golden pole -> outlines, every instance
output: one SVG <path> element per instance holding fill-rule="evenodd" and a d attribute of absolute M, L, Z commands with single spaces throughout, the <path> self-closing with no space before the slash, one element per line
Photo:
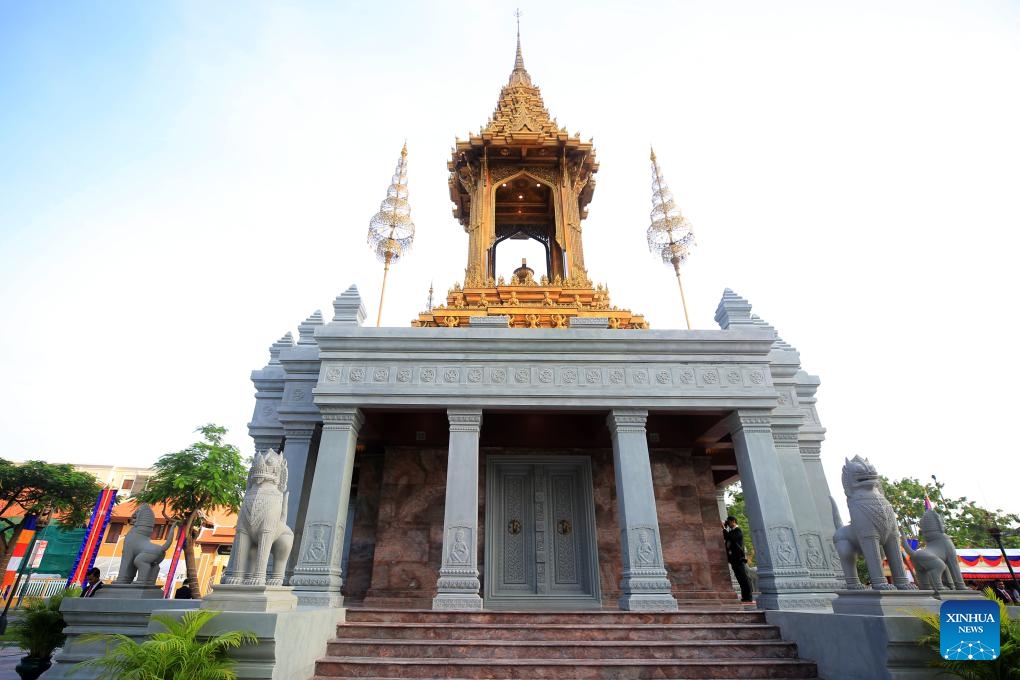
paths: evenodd
<path fill-rule="evenodd" d="M 681 277 L 680 268 L 680 257 L 673 257 L 671 261 L 674 267 L 680 291 L 683 309 L 688 330 L 691 330 L 691 325 L 689 319 Z"/>
<path fill-rule="evenodd" d="M 376 326 L 379 327 L 381 322 L 381 316 L 383 305 L 383 300 L 385 292 L 386 282 L 392 256 L 392 252 L 387 251 L 385 256 L 384 271 L 381 293 L 380 294 L 380 299 Z"/>

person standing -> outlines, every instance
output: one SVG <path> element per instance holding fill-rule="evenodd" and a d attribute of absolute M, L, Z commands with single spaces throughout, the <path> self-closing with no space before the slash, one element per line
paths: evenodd
<path fill-rule="evenodd" d="M 85 581 L 80 597 L 93 597 L 98 590 L 102 589 L 104 585 L 101 579 L 101 573 L 99 568 L 93 567 L 87 572 Z"/>
<path fill-rule="evenodd" d="M 1001 580 L 998 580 L 994 582 L 992 589 L 997 598 L 1006 604 L 1013 604 L 1016 602 L 1012 595 Z"/>
<path fill-rule="evenodd" d="M 752 594 L 749 580 L 744 567 L 747 561 L 744 548 L 743 535 L 735 517 L 730 515 L 723 524 L 723 533 L 728 562 L 740 587 L 742 602 L 752 602 Z"/>

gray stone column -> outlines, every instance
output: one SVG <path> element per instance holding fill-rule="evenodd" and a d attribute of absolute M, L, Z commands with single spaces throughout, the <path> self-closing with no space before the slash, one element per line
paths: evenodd
<path fill-rule="evenodd" d="M 452 408 L 447 410 L 450 426 L 445 505 L 442 561 L 437 586 L 437 594 L 433 601 L 433 610 L 482 610 L 483 601 L 479 594 L 480 584 L 477 563 L 478 503 L 478 460 L 479 440 L 482 412 L 480 408 Z"/>
<path fill-rule="evenodd" d="M 820 601 L 835 599 L 835 590 L 840 587 L 832 570 L 823 540 L 821 524 L 815 502 L 815 497 L 806 472 L 798 443 L 798 426 L 772 424 L 773 437 L 778 459 L 782 470 L 798 532 L 798 548 L 803 558 L 803 564 L 807 568 L 815 595 Z"/>
<path fill-rule="evenodd" d="M 728 515 L 725 496 L 726 492 L 726 487 L 716 487 L 716 501 L 721 523 L 724 521 Z"/>
<path fill-rule="evenodd" d="M 623 593 L 618 605 L 622 610 L 677 611 L 677 603 L 671 592 L 671 585 L 664 566 L 646 435 L 647 410 L 614 409 L 606 420 L 612 437 L 619 522 L 621 534 L 622 578 L 620 586 Z"/>
<path fill-rule="evenodd" d="M 364 418 L 359 409 L 354 408 L 322 406 L 323 430 L 307 506 L 304 528 L 298 559 L 291 581 L 300 604 L 306 606 L 341 606 L 343 601 L 341 593 L 341 564 L 357 437 Z"/>
<path fill-rule="evenodd" d="M 817 510 L 822 539 L 827 551 L 828 559 L 838 589 L 844 588 L 845 583 L 842 578 L 842 568 L 832 540 L 836 525 L 833 515 L 834 509 L 827 479 L 822 465 L 821 454 L 821 446 L 825 436 L 825 429 L 821 425 L 815 405 L 816 401 L 815 394 L 820 383 L 819 378 L 801 371 L 797 373 L 796 393 L 803 423 L 798 434 L 799 450 Z"/>
<path fill-rule="evenodd" d="M 828 601 L 816 595 L 798 544 L 798 530 L 787 487 L 775 445 L 769 412 L 764 411 L 739 411 L 730 416 L 728 425 L 732 434 L 756 558 L 760 592 L 758 603 L 760 608 L 777 609 L 826 608 Z"/>
<path fill-rule="evenodd" d="M 314 431 L 306 422 L 296 426 L 285 426 L 286 440 L 283 455 L 288 467 L 288 490 L 287 523 L 294 533 L 294 546 L 300 546 L 304 527 L 305 511 L 301 500 L 307 498 L 309 490 L 304 488 L 311 442 Z M 292 574 L 297 562 L 298 550 L 292 550 L 286 572 L 288 579 Z"/>

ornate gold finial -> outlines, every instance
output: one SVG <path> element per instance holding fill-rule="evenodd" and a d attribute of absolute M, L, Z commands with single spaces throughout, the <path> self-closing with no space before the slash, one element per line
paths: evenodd
<path fill-rule="evenodd" d="M 407 151 L 405 142 L 386 197 L 381 203 L 380 211 L 371 218 L 368 233 L 368 243 L 379 259 L 384 262 L 384 270 L 377 321 L 377 328 L 380 324 L 387 276 L 390 264 L 400 259 L 409 249 L 413 241 L 415 228 L 411 220 L 408 199 L 406 162 Z"/>
<path fill-rule="evenodd" d="M 656 156 L 654 151 L 654 147 L 650 147 L 651 151 L 650 156 L 650 160 L 654 163 L 656 160 Z"/>
<path fill-rule="evenodd" d="M 688 259 L 691 250 L 696 243 L 690 224 L 678 208 L 661 172 L 653 151 L 651 157 L 653 176 L 653 187 L 651 223 L 647 231 L 647 240 L 650 251 L 660 256 L 664 263 L 673 265 L 680 290 L 682 304 L 687 328 L 691 329 L 680 272 L 680 265 Z"/>

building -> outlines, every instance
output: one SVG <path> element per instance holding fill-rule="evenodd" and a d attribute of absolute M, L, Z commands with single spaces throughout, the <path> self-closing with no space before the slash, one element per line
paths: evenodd
<path fill-rule="evenodd" d="M 819 380 L 801 369 L 798 353 L 731 291 L 724 293 L 716 318 L 722 330 L 651 331 L 640 314 L 612 306 L 606 286 L 593 283 L 584 263 L 582 227 L 598 168 L 594 146 L 554 123 L 527 71 L 518 39 L 515 65 L 489 122 L 478 134 L 457 142 L 448 164 L 454 215 L 469 235 L 464 281 L 453 284 L 444 304 L 418 316 L 407 329 L 363 327 L 365 311 L 354 286 L 336 299 L 330 323 L 318 311 L 300 325 L 297 343 L 288 334 L 270 348 L 270 362 L 251 376 L 258 392 L 250 431 L 258 451 L 282 446 L 291 473 L 289 518 L 296 536 L 288 577 L 303 604 L 421 607 L 450 610 L 614 609 L 672 611 L 685 602 L 727 603 L 735 600 L 720 533 L 722 489 L 739 477 L 746 495 L 763 609 L 826 608 L 839 584 L 829 492 L 820 461 L 821 428 L 813 403 Z M 523 262 L 508 282 L 495 276 L 500 243 L 521 237 L 539 242 L 546 258 L 535 270 Z"/>
<path fill-rule="evenodd" d="M 133 497 L 145 488 L 148 479 L 154 475 L 153 468 L 74 464 L 77 470 L 92 474 L 102 484 L 118 489 L 118 502 L 114 507 L 100 543 L 94 566 L 100 569 L 105 581 L 112 582 L 118 577 L 123 550 L 124 538 L 131 528 L 129 521 L 138 504 Z M 57 583 L 68 577 L 78 555 L 85 532 L 84 528 L 66 529 L 52 523 L 40 531 L 38 539 L 42 544 L 37 567 L 32 570 L 36 583 L 29 589 L 32 595 L 57 588 L 44 583 L 47 577 Z M 236 524 L 235 513 L 218 511 L 207 517 L 196 539 L 196 560 L 200 594 L 205 594 L 211 585 L 218 581 L 228 561 Z M 167 538 L 168 524 L 157 507 L 155 527 L 149 539 L 162 543 Z M 157 582 L 161 585 L 165 582 L 173 552 L 171 547 L 161 565 Z M 182 583 L 186 575 L 183 559 L 175 574 L 175 583 Z M 19 505 L 8 509 L 6 516 L 20 518 L 24 511 Z M 5 584 L 14 580 L 9 574 Z"/>

